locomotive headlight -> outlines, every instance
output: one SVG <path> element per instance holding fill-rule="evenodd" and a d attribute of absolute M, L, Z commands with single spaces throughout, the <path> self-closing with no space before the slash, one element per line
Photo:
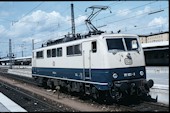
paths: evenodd
<path fill-rule="evenodd" d="M 140 71 L 140 75 L 143 76 L 144 74 L 144 72 L 142 71 Z"/>
<path fill-rule="evenodd" d="M 115 73 L 113 73 L 112 77 L 113 75 L 113 79 L 114 77 L 115 79 L 119 76 Z"/>

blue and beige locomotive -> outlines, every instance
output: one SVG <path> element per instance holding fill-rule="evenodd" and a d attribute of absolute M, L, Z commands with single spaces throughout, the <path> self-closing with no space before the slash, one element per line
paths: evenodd
<path fill-rule="evenodd" d="M 131 95 L 140 96 L 145 95 L 149 95 L 149 90 L 153 85 L 153 80 L 146 81 L 146 75 L 144 53 L 140 43 L 137 35 L 125 34 L 121 34 L 107 33 L 96 31 L 98 32 L 92 32 L 87 35 L 82 36 L 80 34 L 72 36 L 65 36 L 64 38 L 49 42 L 44 45 L 40 48 L 33 50 L 32 67 L 32 75 L 39 84 L 45 86 L 52 88 L 60 87 L 63 88 L 69 92 L 79 92 L 84 94 L 91 95 L 95 98 L 100 98 L 100 96 L 111 97 L 117 100 L 123 98 L 124 96 Z"/>

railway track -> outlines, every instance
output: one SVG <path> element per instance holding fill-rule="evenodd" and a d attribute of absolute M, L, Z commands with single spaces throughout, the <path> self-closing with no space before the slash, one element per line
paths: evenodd
<path fill-rule="evenodd" d="M 40 97 L 36 96 L 33 94 L 31 94 L 31 93 L 10 85 L 10 84 L 5 83 L 1 82 L 0 85 L 0 91 L 9 97 L 14 101 L 25 109 L 29 112 L 48 112 L 46 111 L 55 112 L 64 112 L 64 110 L 60 108 L 53 106 L 47 102 L 43 101 L 45 100 L 40 99 Z"/>
<path fill-rule="evenodd" d="M 169 106 L 164 105 L 159 103 L 148 102 L 142 101 L 132 104 L 127 104 L 125 105 L 121 103 L 113 103 L 108 105 L 106 104 L 100 104 L 96 102 L 91 103 L 93 102 L 87 98 L 87 99 L 82 101 L 86 102 L 90 104 L 94 104 L 96 106 L 98 106 L 103 109 L 101 110 L 108 111 L 151 111 L 155 112 L 166 111 L 168 112 L 169 110 Z M 15 75 L 15 76 L 11 74 L 8 74 L 4 71 L 0 71 L 0 75 L 4 75 L 3 76 L 11 78 L 15 80 L 18 80 L 23 83 L 27 83 L 31 85 L 33 85 L 37 87 L 36 84 L 33 79 L 25 77 Z M 73 97 L 71 98 L 79 98 L 77 97 L 71 96 Z M 55 96 L 54 98 L 56 98 Z"/>
<path fill-rule="evenodd" d="M 59 103 L 57 103 L 47 98 L 44 98 L 44 96 L 39 95 L 35 93 L 32 91 L 30 91 L 25 88 L 26 89 L 16 86 L 19 85 L 28 86 L 28 84 L 35 86 L 36 86 L 36 84 L 32 79 L 10 74 L 8 74 L 4 71 L 2 72 L 1 68 L 0 71 L 0 92 L 4 93 L 6 95 L 29 112 L 62 112 L 73 111 L 77 111 L 73 109 L 65 106 Z M 12 82 L 8 81 L 9 78 Z M 4 76 L 6 80 L 2 80 L 4 79 Z"/>

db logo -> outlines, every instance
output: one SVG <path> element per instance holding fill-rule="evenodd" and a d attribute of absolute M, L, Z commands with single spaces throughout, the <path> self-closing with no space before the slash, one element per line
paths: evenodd
<path fill-rule="evenodd" d="M 53 61 L 52 65 L 55 66 L 55 61 Z"/>

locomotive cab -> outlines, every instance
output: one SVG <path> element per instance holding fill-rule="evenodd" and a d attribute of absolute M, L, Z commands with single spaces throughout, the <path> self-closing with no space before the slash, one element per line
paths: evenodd
<path fill-rule="evenodd" d="M 145 63 L 144 54 L 142 48 L 140 44 L 137 36 L 133 35 L 120 35 L 114 36 L 104 36 L 103 39 L 104 39 L 106 43 L 106 48 L 105 46 L 106 52 L 105 58 L 106 62 L 105 67 L 109 69 L 110 76 L 112 76 L 112 79 L 111 77 L 109 83 L 111 90 L 110 88 L 110 93 L 112 97 L 118 99 L 125 95 L 136 95 L 140 96 L 144 94 L 148 94 L 149 92 L 149 88 L 150 88 L 154 85 L 153 80 L 146 81 L 146 76 Z"/>

